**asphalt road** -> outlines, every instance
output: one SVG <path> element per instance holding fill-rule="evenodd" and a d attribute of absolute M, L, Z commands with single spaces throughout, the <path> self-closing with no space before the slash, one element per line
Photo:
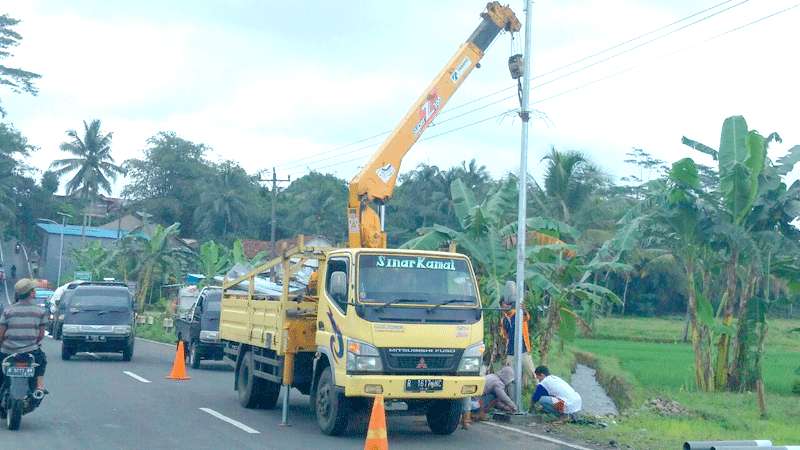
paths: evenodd
<path fill-rule="evenodd" d="M 364 449 L 364 431 L 357 429 L 342 437 L 329 437 L 320 433 L 307 397 L 294 390 L 291 398 L 290 427 L 280 427 L 280 410 L 248 410 L 239 406 L 233 387 L 233 372 L 221 363 L 204 363 L 200 370 L 189 369 L 191 380 L 178 382 L 165 379 L 174 358 L 174 346 L 137 340 L 133 361 L 126 363 L 116 354 L 79 354 L 70 361 L 60 360 L 60 342 L 47 338 L 43 344 L 49 361 L 46 381 L 50 394 L 39 409 L 23 417 L 21 430 L 13 432 L 0 427 L 0 449 L 154 449 Z M 467 431 L 459 430 L 451 436 L 432 435 L 422 417 L 388 417 L 389 443 L 392 449 L 551 449 L 574 448 L 538 440 L 531 436 L 479 423 Z"/>

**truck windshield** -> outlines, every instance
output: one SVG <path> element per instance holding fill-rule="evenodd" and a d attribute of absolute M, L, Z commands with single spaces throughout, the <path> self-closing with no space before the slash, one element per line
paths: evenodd
<path fill-rule="evenodd" d="M 77 290 L 70 298 L 69 306 L 73 308 L 92 308 L 96 307 L 111 308 L 119 308 L 126 309 L 130 307 L 130 298 L 126 289 L 84 289 L 82 290 Z"/>
<path fill-rule="evenodd" d="M 360 255 L 359 260 L 359 300 L 363 302 L 436 305 L 446 303 L 453 306 L 477 306 L 477 296 L 471 273 L 465 260 L 453 258 L 430 257 L 398 255 Z"/>

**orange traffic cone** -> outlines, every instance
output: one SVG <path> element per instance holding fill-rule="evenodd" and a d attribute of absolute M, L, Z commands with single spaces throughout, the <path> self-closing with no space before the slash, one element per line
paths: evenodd
<path fill-rule="evenodd" d="M 175 357 L 171 373 L 165 378 L 175 380 L 188 380 L 191 378 L 186 375 L 185 360 L 185 354 L 183 342 L 181 339 L 178 343 L 178 346 Z"/>
<path fill-rule="evenodd" d="M 386 422 L 383 396 L 379 395 L 374 398 L 373 406 L 368 429 L 366 439 L 364 450 L 388 450 L 388 444 Z"/>

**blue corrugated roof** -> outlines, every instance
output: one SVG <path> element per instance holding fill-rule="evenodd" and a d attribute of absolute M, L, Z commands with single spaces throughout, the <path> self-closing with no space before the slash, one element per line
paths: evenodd
<path fill-rule="evenodd" d="M 38 223 L 37 225 L 49 234 L 61 235 L 63 228 L 63 234 L 73 236 L 81 236 L 85 234 L 86 237 L 91 237 L 109 239 L 118 239 L 118 234 L 117 230 L 94 227 L 84 227 L 76 225 L 69 225 L 63 226 L 59 224 L 45 223 Z M 120 230 L 119 237 L 124 237 L 129 233 L 125 230 Z"/>

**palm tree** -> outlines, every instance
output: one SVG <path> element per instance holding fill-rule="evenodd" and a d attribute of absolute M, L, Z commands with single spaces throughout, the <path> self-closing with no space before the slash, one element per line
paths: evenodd
<path fill-rule="evenodd" d="M 199 226 L 199 230 L 208 233 L 212 233 L 224 239 L 232 229 L 245 222 L 248 215 L 246 200 L 243 194 L 243 176 L 246 176 L 241 169 L 230 163 L 226 163 L 222 166 L 216 182 L 210 185 L 208 189 L 200 196 L 200 206 L 196 211 L 194 217 Z"/>
<path fill-rule="evenodd" d="M 581 152 L 573 151 L 561 152 L 552 147 L 550 153 L 541 159 L 548 162 L 545 171 L 544 192 L 549 199 L 556 204 L 554 210 L 561 220 L 571 223 L 571 212 L 580 207 L 592 192 L 597 170 Z"/>
<path fill-rule="evenodd" d="M 76 173 L 66 185 L 66 190 L 68 195 L 75 193 L 86 199 L 93 199 L 100 191 L 111 192 L 111 184 L 109 180 L 114 181 L 118 175 L 123 174 L 124 170 L 114 162 L 111 152 L 112 133 L 101 133 L 100 129 L 101 125 L 100 121 L 95 119 L 89 125 L 84 120 L 84 133 L 82 139 L 76 130 L 69 130 L 65 133 L 71 140 L 60 145 L 59 150 L 72 154 L 75 158 L 67 158 L 54 161 L 51 166 L 59 176 L 74 172 Z"/>

